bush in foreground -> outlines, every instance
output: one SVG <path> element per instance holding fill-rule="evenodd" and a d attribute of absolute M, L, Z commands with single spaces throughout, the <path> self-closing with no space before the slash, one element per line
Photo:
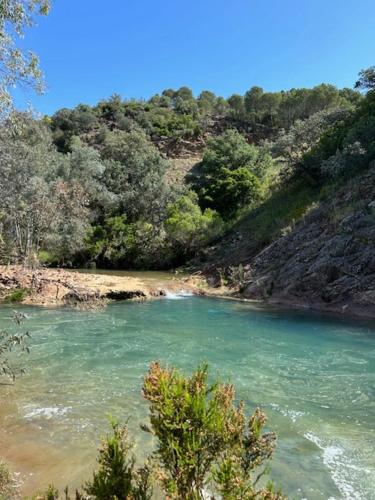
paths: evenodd
<path fill-rule="evenodd" d="M 185 376 L 177 370 L 163 367 L 154 361 L 144 379 L 142 394 L 150 405 L 150 425 L 142 428 L 156 437 L 156 448 L 143 467 L 137 468 L 126 426 L 122 427 L 115 421 L 111 421 L 112 433 L 105 438 L 99 451 L 98 466 L 91 480 L 84 485 L 83 492 L 75 492 L 76 500 L 150 500 L 153 496 L 153 485 L 158 492 L 162 490 L 168 499 L 200 500 L 204 498 L 230 500 L 240 499 L 245 500 L 281 500 L 284 496 L 274 490 L 272 483 L 260 486 L 259 482 L 266 472 L 266 465 L 275 450 L 276 436 L 271 432 L 263 432 L 267 417 L 257 408 L 252 416 L 246 418 L 243 402 L 235 403 L 235 391 L 233 385 L 222 383 L 218 380 L 209 383 L 207 365 L 202 365 L 190 376 Z M 56 500 L 60 498 L 70 499 L 67 489 L 64 497 L 60 497 L 54 487 L 50 486 L 47 493 L 34 497 L 39 500 Z"/>

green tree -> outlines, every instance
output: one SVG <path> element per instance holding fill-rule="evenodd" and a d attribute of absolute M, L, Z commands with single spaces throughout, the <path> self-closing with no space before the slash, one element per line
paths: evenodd
<path fill-rule="evenodd" d="M 243 96 L 242 96 L 238 94 L 234 94 L 228 98 L 228 103 L 231 111 L 231 115 L 236 118 L 242 118 L 244 117 L 245 107 L 244 100 Z"/>
<path fill-rule="evenodd" d="M 258 177 L 245 167 L 241 167 L 234 170 L 231 170 L 223 167 L 200 192 L 201 198 L 203 205 L 207 205 L 213 208 L 226 218 L 233 216 L 240 208 L 258 201 L 261 195 L 261 184 Z"/>
<path fill-rule="evenodd" d="M 374 66 L 369 67 L 369 68 L 361 70 L 359 74 L 359 78 L 355 84 L 355 89 L 370 90 L 375 89 L 375 66 Z"/>
<path fill-rule="evenodd" d="M 188 255 L 205 245 L 215 237 L 219 235 L 223 227 L 223 223 L 220 217 L 216 212 L 209 208 L 202 211 L 198 203 L 198 195 L 191 191 L 182 196 L 174 203 L 168 206 L 167 217 L 165 223 L 165 227 L 168 237 L 173 243 L 174 247 L 177 247 L 182 255 Z"/>
<path fill-rule="evenodd" d="M 25 29 L 33 25 L 35 14 L 47 15 L 49 11 L 49 0 L 7 0 L 1 1 L 0 12 L 0 115 L 8 112 L 12 104 L 12 99 L 9 89 L 19 84 L 31 86 L 35 89 L 40 92 L 43 88 L 41 72 L 39 68 L 38 59 L 36 55 L 30 52 L 26 52 L 17 45 L 17 41 L 24 36 Z"/>
<path fill-rule="evenodd" d="M 215 94 L 213 92 L 205 90 L 200 93 L 197 99 L 198 106 L 201 112 L 202 112 L 209 115 L 214 113 L 216 104 L 217 102 L 217 98 Z"/>
<path fill-rule="evenodd" d="M 259 199 L 261 192 L 261 179 L 272 165 L 272 160 L 270 156 L 256 146 L 248 144 L 245 138 L 235 130 L 228 130 L 220 136 L 211 140 L 205 153 L 201 165 L 201 175 L 195 181 L 195 189 L 199 195 L 202 206 L 212 208 L 225 217 L 229 217 L 235 214 L 238 209 Z"/>
<path fill-rule="evenodd" d="M 226 168 L 232 170 L 242 167 L 247 168 L 254 173 L 261 176 L 271 163 L 271 158 L 268 156 L 264 156 L 260 149 L 253 145 L 248 144 L 244 136 L 235 130 L 229 129 L 221 135 L 210 140 L 207 148 L 204 154 L 202 162 L 202 170 L 205 174 L 214 176 L 219 172 L 221 168 Z"/>
<path fill-rule="evenodd" d="M 117 130 L 108 133 L 105 139 L 102 155 L 106 161 L 106 183 L 108 190 L 117 196 L 119 212 L 126 215 L 130 223 L 140 219 L 148 221 L 159 222 L 163 215 L 168 198 L 168 191 L 165 181 L 165 174 L 169 164 L 150 141 L 142 130 L 135 130 L 127 132 Z"/>

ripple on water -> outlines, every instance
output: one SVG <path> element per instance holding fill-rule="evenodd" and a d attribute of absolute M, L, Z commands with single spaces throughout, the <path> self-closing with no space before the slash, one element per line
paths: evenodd
<path fill-rule="evenodd" d="M 165 300 L 136 303 L 114 303 L 103 311 L 92 313 L 80 311 L 27 308 L 27 327 L 33 334 L 27 375 L 14 386 L 5 388 L 7 404 L 0 408 L 0 434 L 9 458 L 27 478 L 24 493 L 29 494 L 39 486 L 53 481 L 61 489 L 68 483 L 74 486 L 90 474 L 94 465 L 99 436 L 107 430 L 107 413 L 123 420 L 130 416 L 129 425 L 136 438 L 137 453 L 143 455 L 151 446 L 150 436 L 139 433 L 139 424 L 147 419 L 147 407 L 140 394 L 142 379 L 150 361 L 157 359 L 190 372 L 200 361 L 208 361 L 214 374 L 219 369 L 223 379 L 234 381 L 240 398 L 251 408 L 261 405 L 269 416 L 269 427 L 278 433 L 278 450 L 272 463 L 272 476 L 290 497 L 309 500 L 333 498 L 370 499 L 375 489 L 375 325 L 346 322 L 309 314 L 260 309 L 238 302 L 177 295 Z M 0 327 L 9 322 L 9 310 L 0 310 Z"/>

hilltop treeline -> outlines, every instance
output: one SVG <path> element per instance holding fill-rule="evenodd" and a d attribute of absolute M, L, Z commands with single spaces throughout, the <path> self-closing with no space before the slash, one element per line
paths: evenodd
<path fill-rule="evenodd" d="M 360 73 L 358 86 L 368 93 L 323 84 L 310 89 L 296 89 L 271 93 L 254 86 L 244 96 L 234 95 L 225 100 L 206 90 L 195 98 L 189 88 L 168 89 L 148 100 L 123 100 L 117 95 L 94 106 L 80 105 L 71 110 L 61 109 L 52 116 L 39 119 L 26 114 L 14 114 L 0 129 L 0 168 L 0 253 L 2 261 L 40 261 L 53 265 L 86 265 L 90 263 L 104 267 L 167 268 L 182 264 L 220 236 L 247 212 L 258 209 L 273 191 L 295 183 L 323 188 L 339 182 L 367 167 L 375 157 L 375 97 L 373 88 L 374 72 L 372 68 Z M 174 157 L 200 155 L 201 160 L 182 183 L 171 183 L 168 175 L 174 167 Z"/>

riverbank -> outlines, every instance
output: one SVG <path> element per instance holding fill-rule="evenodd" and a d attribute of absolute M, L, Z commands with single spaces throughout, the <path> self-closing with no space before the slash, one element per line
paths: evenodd
<path fill-rule="evenodd" d="M 22 266 L 0 266 L 0 301 L 10 303 L 16 302 L 28 305 L 49 306 L 55 306 L 81 304 L 83 305 L 108 300 L 122 300 L 133 299 L 144 300 L 152 298 L 167 296 L 169 294 L 188 293 L 200 295 L 204 293 L 201 277 L 181 277 L 171 274 L 169 280 L 163 280 L 160 284 L 134 276 L 97 273 L 88 273 L 59 269 L 42 268 L 34 270 L 28 269 Z"/>
<path fill-rule="evenodd" d="M 92 271 L 82 271 L 42 268 L 35 270 L 28 269 L 21 266 L 0 266 L 0 303 L 21 303 L 27 305 L 32 305 L 50 307 L 68 305 L 94 306 L 98 304 L 113 300 L 146 300 L 174 295 L 193 294 L 247 302 L 267 306 L 290 309 L 315 311 L 349 317 L 375 318 L 375 307 L 372 303 L 360 305 L 349 301 L 332 304 L 293 298 L 283 295 L 259 298 L 250 298 L 236 289 L 223 286 L 210 286 L 204 276 L 198 273 L 192 275 L 176 274 L 165 272 L 141 272 L 102 270 Z"/>

